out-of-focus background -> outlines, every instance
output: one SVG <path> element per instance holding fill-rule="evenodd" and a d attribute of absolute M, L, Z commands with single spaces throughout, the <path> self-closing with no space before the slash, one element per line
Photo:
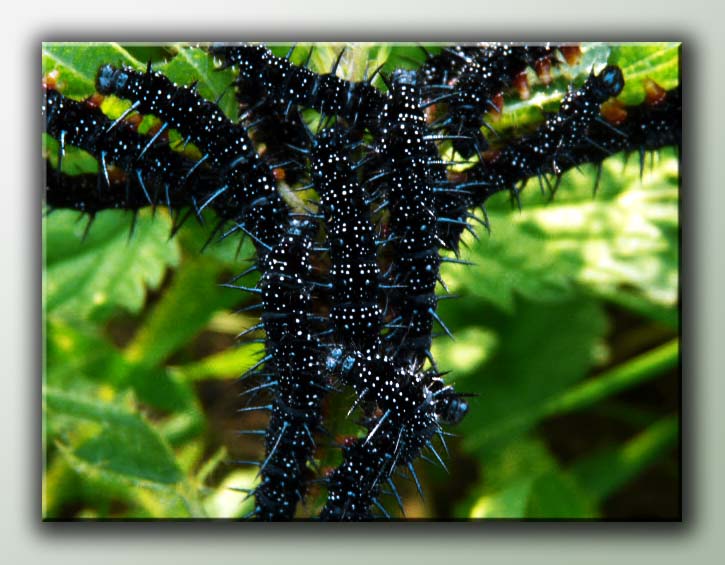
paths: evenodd
<path fill-rule="evenodd" d="M 554 198 L 541 192 L 535 178 L 521 194 L 521 211 L 502 193 L 487 202 L 492 234 L 479 230 L 479 241 L 467 236 L 463 257 L 475 266 L 444 265 L 443 278 L 458 299 L 440 302 L 439 312 L 457 339 L 436 338 L 433 353 L 458 390 L 473 393 L 469 415 L 448 440 L 447 472 L 422 460 L 416 466 L 426 497 L 422 501 L 410 480 L 397 480 L 409 518 L 557 518 L 678 519 L 680 512 L 678 297 L 678 158 L 673 148 L 647 155 L 641 175 L 638 156 L 617 155 L 605 160 L 596 195 L 592 195 L 597 169 L 586 165 L 565 175 Z M 142 210 L 129 237 L 132 215 L 116 211 L 100 213 L 82 241 L 88 218 L 71 211 L 56 210 L 44 219 L 45 241 L 44 293 L 45 339 L 43 516 L 47 519 L 120 518 L 241 517 L 252 509 L 241 489 L 253 487 L 257 470 L 233 461 L 262 458 L 262 440 L 236 432 L 265 425 L 263 416 L 237 414 L 244 403 L 237 377 L 257 361 L 261 346 L 236 342 L 234 336 L 257 322 L 253 315 L 232 313 L 251 302 L 250 296 L 218 285 L 251 264 L 252 246 L 233 238 L 199 252 L 215 221 L 209 216 L 206 227 L 188 221 L 176 237 L 169 240 L 172 221 L 166 210 Z M 542 119 L 541 107 L 555 109 L 568 83 L 581 84 L 590 65 L 616 62 L 622 66 L 628 86 L 621 98 L 630 104 L 642 100 L 642 81 L 649 78 L 670 89 L 678 80 L 678 46 L 584 44 L 579 64 L 553 69 L 554 81 L 546 87 L 530 76 L 531 96 L 524 100 L 513 93 L 494 125 L 502 134 L 520 131 Z M 181 84 L 200 78 L 200 93 L 215 101 L 231 81 L 231 71 L 214 72 L 211 60 L 200 50 L 180 46 L 44 45 L 43 66 L 66 95 L 81 98 L 92 94 L 95 71 L 103 63 L 157 61 L 160 69 Z M 343 63 L 341 72 L 359 80 L 365 68 L 413 66 L 423 58 L 417 46 L 355 45 Z M 353 397 L 335 394 L 326 407 L 328 426 L 339 438 L 362 430 L 343 416 Z M 69 150 L 63 170 L 82 172 L 98 167 L 90 156 Z M 310 63 L 319 70 L 327 70 L 342 46 L 318 46 Z M 299 516 L 313 516 L 324 499 L 324 489 L 316 484 Z M 320 464 L 325 470 L 340 461 L 338 449 L 320 449 Z M 230 92 L 219 103 L 232 119 L 239 115 Z M 103 107 L 111 116 L 122 112 L 123 103 L 108 99 Z M 52 162 L 58 146 L 44 134 L 44 149 Z M 385 505 L 397 516 L 393 497 Z"/>

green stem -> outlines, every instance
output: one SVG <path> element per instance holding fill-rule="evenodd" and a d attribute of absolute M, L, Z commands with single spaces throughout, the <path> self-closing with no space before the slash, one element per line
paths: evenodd
<path fill-rule="evenodd" d="M 591 380 L 585 382 L 544 403 L 538 412 L 543 417 L 564 413 L 590 406 L 602 399 L 655 377 L 676 366 L 679 358 L 679 340 L 676 338 L 670 342 L 614 368 Z"/>
<path fill-rule="evenodd" d="M 656 422 L 619 448 L 600 452 L 576 463 L 571 470 L 577 481 L 597 502 L 601 502 L 644 470 L 677 443 L 679 431 L 679 420 L 677 416 L 668 416 Z"/>

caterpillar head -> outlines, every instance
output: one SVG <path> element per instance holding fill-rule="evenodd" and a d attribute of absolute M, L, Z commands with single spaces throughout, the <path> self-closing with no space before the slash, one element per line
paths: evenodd
<path fill-rule="evenodd" d="M 594 95 L 599 99 L 603 101 L 607 99 L 618 95 L 622 90 L 624 86 L 624 80 L 622 72 L 619 67 L 612 65 L 608 65 L 597 75 L 592 79 L 593 91 Z"/>

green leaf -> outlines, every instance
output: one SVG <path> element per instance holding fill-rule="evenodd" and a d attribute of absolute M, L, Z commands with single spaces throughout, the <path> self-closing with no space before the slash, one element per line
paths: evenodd
<path fill-rule="evenodd" d="M 526 516 L 526 511 L 532 488 L 534 484 L 534 479 L 530 477 L 513 483 L 504 489 L 495 493 L 481 497 L 476 501 L 467 517 L 476 519 L 485 518 L 506 518 L 519 519 Z"/>
<path fill-rule="evenodd" d="M 226 379 L 238 377 L 254 366 L 260 359 L 264 350 L 264 344 L 249 343 L 209 356 L 197 362 L 172 368 L 173 373 L 186 381 L 193 381 L 213 378 L 218 379 Z"/>
<path fill-rule="evenodd" d="M 90 391 L 103 384 L 118 385 L 126 372 L 126 362 L 116 348 L 100 335 L 97 327 L 88 325 L 73 325 L 64 320 L 51 317 L 46 322 L 46 384 L 69 391 L 79 392 L 83 390 Z"/>
<path fill-rule="evenodd" d="M 542 441 L 531 438 L 522 438 L 510 442 L 490 454 L 486 459 L 485 490 L 470 501 L 470 507 L 464 514 L 471 518 L 510 518 L 514 519 L 529 518 L 547 519 L 562 518 L 568 519 L 594 517 L 596 512 L 588 495 L 572 477 L 562 471 Z"/>
<path fill-rule="evenodd" d="M 675 446 L 678 440 L 679 426 L 678 417 L 672 416 L 657 421 L 635 437 L 623 445 L 608 449 L 585 457 L 574 464 L 571 471 L 578 481 L 594 499 L 601 501 L 631 480 Z"/>
<path fill-rule="evenodd" d="M 160 71 L 171 80 L 180 85 L 189 85 L 196 82 L 200 94 L 209 101 L 217 103 L 229 119 L 236 121 L 239 116 L 239 107 L 230 85 L 234 82 L 234 74 L 232 70 L 228 69 L 221 71 L 215 69 L 213 57 L 199 48 L 178 46 L 178 54 L 167 62 L 156 65 L 154 69 Z"/>
<path fill-rule="evenodd" d="M 537 477 L 531 486 L 527 502 L 526 517 L 537 519 L 574 519 L 595 518 L 596 514 L 584 491 L 580 488 L 572 478 L 560 472 L 550 472 Z"/>
<path fill-rule="evenodd" d="M 160 62 L 168 58 L 171 50 L 167 45 L 157 44 L 150 44 L 148 45 L 135 43 L 133 44 L 124 44 L 125 50 L 138 60 L 145 63 L 149 61 L 156 62 Z"/>
<path fill-rule="evenodd" d="M 451 290 L 481 296 L 510 312 L 516 293 L 533 300 L 552 300 L 571 296 L 576 283 L 591 288 L 596 294 L 616 292 L 625 287 L 653 303 L 672 309 L 677 300 L 679 259 L 678 202 L 678 166 L 676 158 L 670 152 L 663 152 L 656 168 L 647 170 L 641 182 L 637 165 L 631 165 L 622 173 L 623 164 L 620 157 L 605 161 L 599 192 L 592 198 L 592 176 L 587 172 L 572 171 L 564 176 L 554 201 L 550 203 L 533 188 L 523 191 L 521 212 L 511 210 L 506 201 L 507 195 L 499 194 L 488 203 L 492 234 L 470 242 L 471 250 L 467 257 L 476 264 L 467 270 L 447 263 L 442 270 L 444 279 L 451 280 Z"/>
<path fill-rule="evenodd" d="M 127 363 L 126 385 L 132 387 L 139 401 L 156 409 L 172 414 L 182 412 L 193 418 L 198 418 L 202 417 L 201 409 L 198 404 L 198 400 L 189 384 L 185 382 L 170 371 L 161 367 L 153 367 L 141 364 Z"/>
<path fill-rule="evenodd" d="M 173 484 L 182 480 L 182 474 L 176 463 L 172 452 L 152 426 L 139 414 L 125 410 L 113 405 L 74 395 L 54 389 L 48 388 L 44 394 L 44 402 L 47 418 L 63 417 L 79 425 L 89 423 L 93 424 L 88 438 L 69 448 L 77 459 L 96 468 L 101 471 L 116 474 L 131 480 L 149 481 L 154 483 Z"/>
<path fill-rule="evenodd" d="M 185 258 L 180 269 L 176 272 L 172 283 L 146 319 L 126 349 L 126 357 L 132 362 L 146 366 L 158 366 L 172 353 L 188 341 L 205 327 L 216 311 L 227 309 L 245 297 L 240 291 L 219 286 L 218 280 L 222 271 L 217 262 L 204 257 L 192 256 Z"/>
<path fill-rule="evenodd" d="M 78 394 L 100 395 L 106 389 L 121 391 L 132 389 L 139 401 L 159 410 L 171 413 L 183 410 L 185 414 L 198 419 L 201 415 L 194 394 L 189 385 L 172 373 L 162 368 L 145 366 L 129 362 L 117 349 L 101 336 L 99 328 L 89 324 L 70 324 L 65 320 L 52 317 L 47 321 L 46 380 L 47 385 Z"/>
<path fill-rule="evenodd" d="M 254 471 L 244 471 L 238 470 L 229 474 L 204 501 L 204 505 L 209 515 L 218 518 L 239 518 L 254 510 L 254 499 L 240 489 L 254 489 L 257 485 Z"/>
<path fill-rule="evenodd" d="M 670 342 L 637 357 L 609 370 L 597 377 L 579 385 L 560 395 L 552 398 L 538 409 L 542 414 L 551 415 L 560 414 L 588 406 L 602 399 L 650 379 L 654 378 L 675 367 L 679 361 L 679 340 L 675 339 Z"/>
<path fill-rule="evenodd" d="M 48 314 L 69 319 L 105 319 L 119 307 L 134 313 L 139 312 L 145 301 L 146 289 L 158 287 L 167 268 L 179 264 L 179 249 L 177 241 L 167 239 L 172 223 L 167 214 L 159 211 L 153 219 L 150 210 L 142 211 L 138 216 L 133 237 L 128 236 L 129 216 L 119 211 L 108 211 L 98 214 L 86 240 L 81 241 L 85 226 L 77 221 L 79 217 L 77 212 L 61 210 L 51 214 L 46 220 L 46 269 L 45 286 L 46 310 Z"/>
<path fill-rule="evenodd" d="M 171 416 L 158 426 L 159 431 L 167 442 L 174 448 L 196 439 L 203 438 L 203 434 L 207 427 L 207 423 L 205 419 L 205 415 L 201 409 L 196 407 L 192 410 L 188 410 L 180 411 L 176 414 Z"/>
<path fill-rule="evenodd" d="M 486 454 L 485 462 L 484 492 L 490 493 L 505 490 L 511 484 L 557 469 L 557 462 L 544 441 L 530 435 L 524 435 L 510 440 L 502 444 L 496 449 Z"/>
<path fill-rule="evenodd" d="M 643 85 L 646 79 L 651 79 L 664 88 L 668 90 L 676 87 L 679 83 L 680 47 L 681 43 L 631 43 L 613 46 L 610 62 L 621 67 L 625 81 L 625 87 L 618 99 L 627 104 L 639 104 L 644 100 L 645 92 Z"/>
<path fill-rule="evenodd" d="M 398 65 L 390 60 L 391 56 L 394 51 L 399 52 L 404 48 L 399 46 L 396 50 L 389 44 L 355 44 L 359 47 L 352 52 L 346 63 L 346 67 L 341 76 L 352 81 L 361 81 L 365 80 L 376 70 L 382 66 L 388 69 L 399 68 L 405 65 Z M 378 88 L 385 89 L 386 87 L 378 73 L 374 79 L 372 84 Z"/>
<path fill-rule="evenodd" d="M 597 289 L 592 289 L 594 295 L 601 299 L 608 301 L 632 312 L 638 315 L 660 323 L 674 331 L 678 331 L 680 317 L 679 310 L 670 305 L 655 302 L 648 300 L 646 296 L 627 290 Z"/>
<path fill-rule="evenodd" d="M 65 154 L 62 160 L 62 171 L 68 174 L 74 175 L 87 174 L 94 174 L 98 172 L 98 161 L 89 153 L 79 148 L 68 145 L 65 149 Z M 58 159 L 59 142 L 46 133 L 42 133 L 42 148 L 43 156 L 48 159 L 53 169 L 57 171 Z"/>
<path fill-rule="evenodd" d="M 508 437 L 521 432 L 530 426 L 531 422 L 522 420 L 513 428 L 507 424 L 517 416 L 528 414 L 533 408 L 543 403 L 585 376 L 593 365 L 597 346 L 603 336 L 606 327 L 604 315 L 598 303 L 582 298 L 565 302 L 546 304 L 520 302 L 513 317 L 484 311 L 479 314 L 487 326 L 495 329 L 499 335 L 498 346 L 489 362 L 482 366 L 472 368 L 460 377 L 459 389 L 479 394 L 472 402 L 473 408 L 461 426 L 464 430 L 464 446 L 470 449 L 479 449 L 503 438 L 495 431 L 505 424 Z M 470 322 L 475 323 L 475 317 L 469 315 Z"/>
<path fill-rule="evenodd" d="M 43 76 L 53 73 L 56 86 L 63 94 L 72 98 L 80 99 L 89 96 L 95 92 L 95 79 L 99 67 L 105 64 L 129 65 L 141 71 L 145 68 L 144 64 L 133 57 L 124 47 L 117 43 L 44 43 L 42 47 L 42 68 Z"/>
<path fill-rule="evenodd" d="M 440 367 L 444 367 L 453 372 L 452 376 L 469 372 L 473 367 L 477 367 L 489 360 L 494 353 L 498 344 L 498 337 L 496 333 L 481 327 L 470 326 L 462 328 L 455 332 L 455 341 L 446 342 L 442 339 L 433 340 L 432 353 Z"/>
<path fill-rule="evenodd" d="M 517 294 L 532 300 L 547 301 L 558 300 L 571 295 L 571 280 L 579 265 L 569 256 L 557 257 L 552 253 L 543 252 L 546 243 L 538 233 L 531 233 L 527 226 L 518 223 L 516 218 L 507 213 L 490 212 L 489 216 L 494 226 L 491 235 L 482 234 L 479 242 L 472 244 L 465 258 L 475 264 L 465 269 L 453 264 L 444 264 L 441 269 L 443 278 L 453 293 L 483 298 L 505 311 L 512 312 Z"/>

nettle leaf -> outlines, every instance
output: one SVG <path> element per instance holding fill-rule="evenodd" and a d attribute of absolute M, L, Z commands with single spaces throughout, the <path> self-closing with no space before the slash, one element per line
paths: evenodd
<path fill-rule="evenodd" d="M 94 390 L 100 385 L 118 386 L 126 374 L 127 364 L 118 350 L 103 337 L 95 326 L 88 324 L 73 325 L 64 320 L 51 317 L 47 320 L 45 329 L 46 343 L 46 383 L 51 386 L 77 392 Z"/>
<path fill-rule="evenodd" d="M 617 99 L 627 104 L 638 104 L 644 100 L 645 94 L 643 85 L 645 80 L 649 79 L 654 81 L 663 88 L 668 90 L 676 87 L 680 82 L 679 72 L 681 43 L 643 43 L 641 44 L 626 44 L 613 46 L 610 63 L 621 67 L 625 81 L 625 87 Z"/>
<path fill-rule="evenodd" d="M 145 65 L 130 54 L 124 47 L 117 43 L 44 43 L 42 47 L 42 68 L 43 76 L 48 76 L 51 72 L 57 88 L 67 96 L 78 99 L 84 98 L 91 95 L 95 92 L 95 79 L 99 67 L 105 64 L 128 65 L 140 70 L 144 69 Z"/>
<path fill-rule="evenodd" d="M 637 165 L 630 164 L 622 174 L 623 162 L 621 156 L 605 161 L 598 194 L 592 198 L 592 178 L 586 169 L 566 174 L 552 203 L 530 186 L 522 195 L 522 211 L 512 211 L 504 194 L 497 195 L 488 203 L 492 233 L 470 243 L 469 257 L 476 265 L 467 269 L 457 269 L 451 265 L 444 265 L 443 272 L 452 292 L 464 292 L 487 299 L 508 311 L 512 308 L 516 293 L 533 300 L 553 300 L 573 295 L 574 283 L 587 286 L 599 294 L 610 293 L 626 288 L 656 304 L 671 306 L 676 303 L 678 284 L 678 169 L 676 157 L 664 151 L 656 168 L 647 168 L 640 182 Z"/>
<path fill-rule="evenodd" d="M 95 325 L 74 320 L 72 324 L 63 319 L 51 316 L 46 323 L 46 368 L 45 383 L 49 386 L 80 394 L 101 397 L 111 391 L 119 392 L 131 389 L 139 401 L 153 408 L 171 413 L 182 410 L 195 417 L 199 416 L 195 395 L 189 385 L 175 375 L 160 367 L 151 367 L 133 362 L 106 339 L 102 335 L 103 331 Z"/>
<path fill-rule="evenodd" d="M 466 512 L 472 518 L 520 518 L 553 519 L 593 518 L 597 516 L 596 504 L 636 476 L 661 455 L 676 444 L 678 429 L 677 417 L 668 417 L 657 422 L 625 444 L 582 458 L 569 471 L 563 471 L 542 442 L 532 438 L 523 438 L 489 453 L 486 459 L 486 489 L 473 497 Z"/>
<path fill-rule="evenodd" d="M 132 388 L 139 402 L 166 413 L 171 414 L 182 412 L 193 418 L 201 417 L 201 409 L 193 389 L 184 381 L 163 367 L 151 367 L 139 364 L 128 363 L 128 371 L 126 377 L 126 384 Z"/>
<path fill-rule="evenodd" d="M 395 48 L 388 44 L 359 44 L 353 44 L 346 57 L 344 56 L 342 62 L 344 66 L 341 70 L 342 72 L 340 76 L 349 80 L 358 82 L 365 80 L 376 70 L 383 65 L 386 68 L 400 68 L 400 65 L 395 65 L 390 61 L 391 57 L 394 53 L 398 55 L 398 60 L 400 60 L 400 53 L 403 47 L 397 47 Z M 379 88 L 386 88 L 380 77 L 376 75 L 373 81 L 373 85 Z"/>
<path fill-rule="evenodd" d="M 70 319 L 106 319 L 119 307 L 133 313 L 139 312 L 145 301 L 147 288 L 156 289 L 168 267 L 177 266 L 180 256 L 178 241 L 167 239 L 171 229 L 171 220 L 165 212 L 159 210 L 153 218 L 150 210 L 145 210 L 138 214 L 133 237 L 129 238 L 130 215 L 120 211 L 106 211 L 98 215 L 84 242 L 82 238 L 88 220 L 75 211 L 55 211 L 46 220 L 46 247 L 45 308 L 49 315 Z"/>
<path fill-rule="evenodd" d="M 533 477 L 526 477 L 520 480 L 516 481 L 499 491 L 479 497 L 474 503 L 468 514 L 468 518 L 480 519 L 511 518 L 520 519 L 526 516 L 526 511 L 534 482 Z"/>
<path fill-rule="evenodd" d="M 62 171 L 65 173 L 75 175 L 97 173 L 99 168 L 97 159 L 86 151 L 77 147 L 67 146 L 65 149 L 65 154 L 62 159 Z M 42 153 L 44 157 L 48 159 L 53 169 L 57 170 L 58 164 L 59 146 L 59 142 L 46 133 L 42 133 Z"/>
<path fill-rule="evenodd" d="M 464 374 L 473 367 L 477 367 L 489 360 L 494 353 L 498 345 L 498 336 L 495 331 L 477 326 L 459 327 L 466 321 L 457 315 L 448 315 L 448 310 L 442 309 L 446 323 L 460 328 L 455 334 L 455 341 L 451 341 L 444 338 L 433 340 L 432 352 L 439 365 L 446 368 L 453 373 L 447 381 L 455 379 L 457 374 Z"/>
<path fill-rule="evenodd" d="M 547 418 L 586 409 L 624 390 L 633 388 L 676 368 L 679 360 L 679 345 L 676 339 L 607 370 L 594 377 L 578 382 L 564 390 L 532 405 L 525 411 L 514 411 L 507 417 L 499 420 L 489 428 L 480 432 L 476 444 L 483 446 L 498 438 L 502 438 L 521 429 L 526 429 Z"/>
<path fill-rule="evenodd" d="M 468 306 L 469 323 L 484 325 L 499 334 L 497 346 L 489 361 L 466 372 L 459 371 L 457 389 L 479 395 L 471 401 L 472 408 L 460 427 L 463 433 L 463 444 L 469 451 L 479 451 L 505 439 L 497 433 L 497 429 L 506 430 L 506 437 L 514 436 L 530 427 L 531 423 L 526 421 L 512 430 L 510 424 L 511 420 L 528 411 L 587 375 L 595 362 L 597 349 L 604 335 L 606 323 L 603 311 L 597 302 L 581 296 L 565 302 L 553 303 L 517 302 L 515 314 L 505 315 L 495 311 L 482 309 L 477 314 Z"/>
<path fill-rule="evenodd" d="M 569 474 L 562 470 L 543 442 L 534 438 L 522 438 L 491 452 L 486 459 L 486 482 L 483 491 L 473 496 L 462 509 L 469 518 L 533 518 L 544 519 L 567 518 L 594 518 L 597 513 L 590 496 Z"/>
<path fill-rule="evenodd" d="M 181 266 L 175 273 L 172 283 L 147 317 L 126 350 L 127 357 L 134 362 L 148 366 L 159 365 L 171 354 L 197 334 L 208 324 L 215 312 L 227 309 L 243 300 L 246 295 L 239 291 L 219 286 L 219 281 L 222 270 L 217 263 L 211 259 L 192 255 L 185 258 Z"/>
<path fill-rule="evenodd" d="M 204 501 L 204 505 L 208 514 L 217 518 L 240 518 L 253 510 L 255 500 L 238 489 L 253 489 L 257 482 L 253 471 L 238 470 L 227 475 L 221 483 L 209 495 Z"/>
<path fill-rule="evenodd" d="M 471 494 L 470 498 L 460 509 L 467 515 L 475 501 L 484 496 L 507 489 L 510 485 L 521 482 L 526 478 L 542 474 L 556 468 L 556 461 L 543 440 L 529 435 L 518 436 L 511 441 L 504 443 L 486 455 L 485 462 L 485 478 Z"/>
<path fill-rule="evenodd" d="M 536 519 L 572 519 L 595 518 L 597 514 L 582 488 L 569 476 L 560 472 L 550 472 L 534 478 L 529 494 L 526 507 L 525 517 Z"/>
<path fill-rule="evenodd" d="M 216 354 L 210 355 L 196 362 L 174 367 L 170 370 L 185 381 L 192 381 L 208 379 L 228 379 L 237 377 L 252 368 L 264 354 L 264 344 L 247 343 Z"/>
<path fill-rule="evenodd" d="M 500 491 L 480 497 L 474 504 L 468 517 L 473 518 L 585 519 L 598 517 L 596 510 L 576 482 L 565 474 L 556 471 L 552 471 L 539 476 L 529 476 L 510 484 Z"/>
<path fill-rule="evenodd" d="M 183 476 L 170 449 L 148 421 L 138 413 L 114 405 L 48 388 L 44 394 L 44 407 L 48 418 L 61 418 L 74 423 L 76 429 L 85 424 L 92 424 L 83 430 L 79 441 L 75 444 L 65 446 L 76 459 L 103 472 L 115 474 L 132 481 L 146 481 L 168 485 L 180 482 Z"/>
<path fill-rule="evenodd" d="M 229 119 L 236 121 L 239 116 L 239 106 L 230 87 L 234 80 L 234 73 L 231 69 L 217 70 L 212 57 L 200 48 L 190 47 L 179 47 L 176 55 L 168 61 L 154 66 L 154 69 L 160 71 L 175 83 L 182 85 L 189 85 L 196 83 L 201 96 L 210 101 L 217 103 Z"/>

